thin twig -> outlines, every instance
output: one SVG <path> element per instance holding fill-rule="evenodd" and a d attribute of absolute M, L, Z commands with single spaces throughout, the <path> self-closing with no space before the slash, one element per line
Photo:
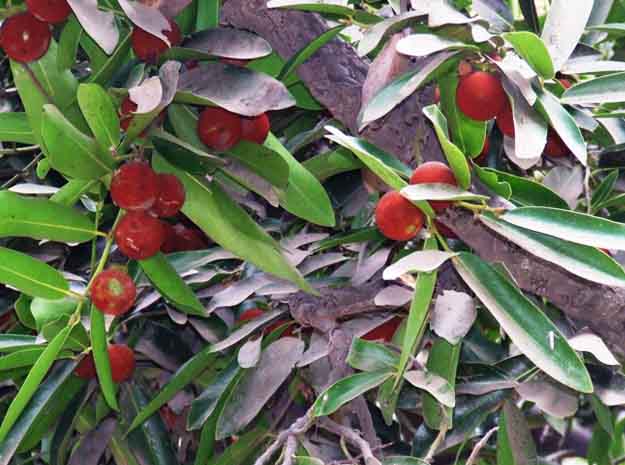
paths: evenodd
<path fill-rule="evenodd" d="M 448 428 L 447 420 L 443 420 L 440 426 L 441 428 L 438 434 L 427 453 L 423 460 L 426 462 L 431 463 L 438 449 L 444 441 Z"/>
<path fill-rule="evenodd" d="M 297 420 L 287 429 L 280 432 L 275 440 L 259 458 L 255 461 L 255 465 L 263 465 L 268 462 L 271 458 L 290 437 L 299 435 L 305 433 L 311 426 L 314 420 L 311 409 L 306 414 Z"/>
<path fill-rule="evenodd" d="M 477 442 L 465 464 L 466 465 L 473 465 L 476 461 L 482 448 L 486 445 L 491 436 L 497 431 L 498 431 L 498 427 L 494 427 L 486 433 L 482 439 L 478 442 Z"/>
<path fill-rule="evenodd" d="M 294 465 L 294 459 L 297 448 L 297 441 L 295 435 L 291 435 L 286 439 L 286 444 L 284 448 L 282 465 Z"/>
<path fill-rule="evenodd" d="M 348 441 L 360 449 L 365 465 L 381 465 L 381 463 L 373 454 L 370 444 L 360 436 L 360 434 L 351 428 L 339 424 L 326 417 L 319 419 L 318 424 L 321 428 L 325 429 L 330 432 L 343 437 Z"/>

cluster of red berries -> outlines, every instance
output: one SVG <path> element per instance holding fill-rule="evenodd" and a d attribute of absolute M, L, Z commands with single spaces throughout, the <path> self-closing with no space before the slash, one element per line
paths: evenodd
<path fill-rule="evenodd" d="M 36 60 L 43 56 L 48 50 L 52 36 L 49 24 L 56 24 L 66 20 L 72 11 L 66 0 L 26 0 L 28 11 L 16 14 L 4 20 L 0 29 L 0 46 L 8 57 L 13 60 L 24 63 Z"/>
<path fill-rule="evenodd" d="M 234 146 L 241 140 L 245 140 L 259 144 L 264 143 L 270 130 L 270 124 L 268 116 L 264 113 L 254 117 L 244 117 L 221 108 L 215 107 L 209 107 L 202 111 L 198 122 L 197 131 L 199 137 L 205 145 L 213 149 L 219 151 L 224 151 L 228 150 Z"/>
<path fill-rule="evenodd" d="M 175 175 L 169 174 L 156 174 L 146 162 L 135 161 L 124 164 L 114 175 L 111 183 L 110 190 L 113 201 L 117 206 L 128 211 L 115 228 L 115 240 L 120 250 L 129 258 L 139 260 L 146 259 L 158 253 L 165 242 L 167 230 L 165 224 L 159 218 L 175 216 L 183 206 L 185 199 L 185 190 L 183 185 Z"/>
<path fill-rule="evenodd" d="M 375 212 L 375 221 L 378 228 L 385 237 L 398 241 L 405 241 L 413 239 L 423 227 L 425 218 L 420 209 L 396 191 L 390 191 L 383 196 L 378 203 Z M 426 162 L 415 169 L 410 179 L 410 184 L 432 184 L 436 183 L 457 186 L 457 182 L 451 169 L 445 164 L 438 162 Z M 430 205 L 436 213 L 441 213 L 451 206 L 451 201 L 430 201 Z M 455 238 L 454 233 L 442 224 L 435 220 L 436 227 L 445 237 Z"/>
<path fill-rule="evenodd" d="M 119 344 L 115 344 L 108 347 L 108 355 L 110 363 L 112 378 L 115 383 L 120 383 L 130 379 L 134 371 L 136 363 L 134 353 L 132 349 L 125 345 Z M 74 372 L 78 377 L 88 380 L 96 378 L 96 369 L 92 353 L 88 354 L 80 362 L 77 366 Z"/>
<path fill-rule="evenodd" d="M 151 34 L 138 26 L 134 26 L 131 36 L 131 41 L 133 50 L 138 59 L 145 62 L 155 64 L 163 53 L 171 47 L 165 41 Z M 169 41 L 172 46 L 178 46 L 182 41 L 182 34 L 176 22 L 168 19 L 170 28 L 171 29 L 162 31 Z"/>

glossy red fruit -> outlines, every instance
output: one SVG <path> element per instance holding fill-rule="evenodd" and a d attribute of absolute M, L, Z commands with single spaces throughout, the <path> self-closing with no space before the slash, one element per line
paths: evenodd
<path fill-rule="evenodd" d="M 63 22 L 68 18 L 72 11 L 67 1 L 65 0 L 26 0 L 26 4 L 30 12 L 37 18 L 42 21 L 53 24 Z"/>
<path fill-rule="evenodd" d="M 169 253 L 198 250 L 206 249 L 208 244 L 203 233 L 196 229 L 188 227 L 180 223 L 178 223 L 172 226 L 168 223 L 163 223 L 165 230 L 165 240 L 161 248 L 162 253 Z"/>
<path fill-rule="evenodd" d="M 555 158 L 563 157 L 569 154 L 571 152 L 566 145 L 559 136 L 554 130 L 550 128 L 548 132 L 547 141 L 545 148 L 543 153 L 548 156 Z"/>
<path fill-rule="evenodd" d="M 500 131 L 505 135 L 509 137 L 514 137 L 515 135 L 514 119 L 512 109 L 510 104 L 507 100 L 503 110 L 497 115 L 496 123 Z"/>
<path fill-rule="evenodd" d="M 169 45 L 164 41 L 137 26 L 134 26 L 131 37 L 132 47 L 138 59 L 148 63 L 156 63 L 161 55 L 169 48 Z M 162 31 L 169 41 L 172 47 L 180 44 L 182 40 L 181 32 L 177 24 L 173 21 L 169 19 L 170 31 Z"/>
<path fill-rule="evenodd" d="M 475 120 L 482 121 L 486 121 L 495 118 L 502 110 L 507 100 L 506 94 L 498 77 L 492 74 L 480 71 L 478 71 L 461 78 L 456 93 L 456 101 L 459 108 L 466 116 Z"/>
<path fill-rule="evenodd" d="M 29 12 L 23 12 L 10 17 L 4 20 L 0 29 L 0 46 L 4 51 L 7 56 L 13 60 L 24 63 L 36 60 L 43 56 L 47 51 L 49 47 L 51 39 L 51 32 L 48 24 L 38 19 Z"/>
<path fill-rule="evenodd" d="M 115 240 L 121 252 L 130 259 L 141 260 L 149 258 L 158 253 L 165 239 L 165 229 L 161 220 L 141 211 L 130 211 L 120 221 L 114 233 Z"/>
<path fill-rule="evenodd" d="M 426 162 L 416 168 L 411 176 L 410 181 L 411 184 L 429 184 L 433 183 L 446 184 L 457 186 L 457 182 L 452 170 L 446 165 L 440 162 Z M 430 204 L 435 211 L 439 213 L 450 207 L 453 202 L 443 201 L 430 201 Z"/>
<path fill-rule="evenodd" d="M 159 193 L 152 210 L 158 217 L 171 217 L 177 214 L 184 204 L 186 195 L 184 186 L 180 180 L 173 174 L 158 174 L 158 181 Z"/>
<path fill-rule="evenodd" d="M 118 207 L 131 211 L 137 211 L 148 210 L 155 204 L 159 194 L 159 179 L 157 175 L 147 163 L 142 161 L 133 161 L 123 165 L 117 170 L 113 176 L 110 187 L 111 196 L 113 201 Z"/>
<path fill-rule="evenodd" d="M 420 210 L 396 191 L 391 191 L 382 196 L 376 207 L 375 214 L 375 221 L 378 228 L 383 235 L 390 239 L 398 241 L 406 241 L 414 238 L 423 227 L 424 217 Z"/>
<path fill-rule="evenodd" d="M 74 374 L 79 377 L 86 380 L 94 379 L 97 374 L 94 360 L 93 356 L 90 352 L 89 354 L 83 357 L 74 370 Z"/>
<path fill-rule="evenodd" d="M 120 383 L 130 379 L 134 371 L 136 363 L 134 353 L 127 345 L 118 344 L 108 346 L 108 353 L 110 362 L 112 378 L 115 383 Z"/>
<path fill-rule="evenodd" d="M 481 165 L 486 162 L 490 149 L 490 141 L 487 134 L 487 136 L 485 139 L 483 148 L 479 156 L 474 159 L 473 161 L 479 165 Z"/>
<path fill-rule="evenodd" d="M 368 341 L 379 341 L 390 342 L 398 328 L 402 322 L 402 318 L 398 317 L 394 317 L 386 322 L 370 331 L 361 338 Z"/>
<path fill-rule="evenodd" d="M 98 274 L 94 280 L 90 293 L 93 304 L 103 313 L 111 315 L 120 315 L 125 313 L 133 306 L 136 296 L 136 287 L 130 276 L 120 268 L 112 267 Z"/>
<path fill-rule="evenodd" d="M 209 147 L 219 151 L 225 151 L 233 147 L 241 140 L 242 134 L 242 126 L 241 117 L 221 108 L 211 107 L 205 109 L 200 116 L 197 129 L 199 138 Z"/>
<path fill-rule="evenodd" d="M 262 145 L 265 141 L 270 131 L 270 122 L 268 116 L 264 113 L 255 117 L 245 117 L 241 118 L 241 137 L 242 139 Z"/>

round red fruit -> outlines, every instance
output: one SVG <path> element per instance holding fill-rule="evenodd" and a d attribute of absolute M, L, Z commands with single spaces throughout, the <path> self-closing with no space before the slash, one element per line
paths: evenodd
<path fill-rule="evenodd" d="M 141 60 L 148 63 L 156 63 L 162 53 L 164 53 L 170 46 L 164 41 L 137 26 L 134 26 L 131 37 L 132 47 L 137 57 Z M 169 41 L 172 47 L 180 44 L 182 40 L 181 32 L 177 24 L 173 21 L 169 19 L 170 30 L 164 30 L 162 31 Z"/>
<path fill-rule="evenodd" d="M 270 122 L 268 116 L 264 113 L 255 117 L 245 117 L 241 118 L 241 137 L 242 139 L 262 145 L 265 141 L 270 131 Z"/>
<path fill-rule="evenodd" d="M 446 184 L 456 186 L 458 185 L 452 170 L 446 165 L 440 162 L 426 162 L 415 169 L 410 179 L 410 184 L 433 184 L 431 183 Z M 430 204 L 435 211 L 439 213 L 448 208 L 453 203 L 446 201 L 430 201 Z"/>
<path fill-rule="evenodd" d="M 184 186 L 180 180 L 173 174 L 158 174 L 158 178 L 159 194 L 153 207 L 152 210 L 158 217 L 171 217 L 177 214 L 184 204 L 186 195 Z"/>
<path fill-rule="evenodd" d="M 134 371 L 136 363 L 134 353 L 127 345 L 116 344 L 108 346 L 108 353 L 110 362 L 112 378 L 115 383 L 120 383 L 130 379 Z"/>
<path fill-rule="evenodd" d="M 165 239 L 165 229 L 161 220 L 141 211 L 130 211 L 120 221 L 115 231 L 115 240 L 121 252 L 130 259 L 141 260 L 149 258 L 158 253 Z"/>
<path fill-rule="evenodd" d="M 16 61 L 24 63 L 36 60 L 43 56 L 47 51 L 49 47 L 51 39 L 51 32 L 48 24 L 38 19 L 29 12 L 24 12 L 10 17 L 4 20 L 0 29 L 0 46 L 9 58 Z"/>
<path fill-rule="evenodd" d="M 133 118 L 133 114 L 137 109 L 137 104 L 130 99 L 130 97 L 126 97 L 122 102 L 120 108 L 120 126 L 122 130 L 127 131 L 130 125 Z"/>
<path fill-rule="evenodd" d="M 568 148 L 557 133 L 552 129 L 550 127 L 547 138 L 547 142 L 544 150 L 544 154 L 553 158 L 558 158 L 563 157 L 569 154 L 570 152 Z"/>
<path fill-rule="evenodd" d="M 103 313 L 117 316 L 125 313 L 131 308 L 135 301 L 136 295 L 136 287 L 132 279 L 126 272 L 119 268 L 114 267 L 106 270 L 97 275 L 92 285 L 90 293 L 93 304 Z"/>
<path fill-rule="evenodd" d="M 197 129 L 199 137 L 203 143 L 209 147 L 219 151 L 225 151 L 236 145 L 240 140 L 242 136 L 242 126 L 241 117 L 221 108 L 211 107 L 205 109 L 200 116 Z"/>
<path fill-rule="evenodd" d="M 478 157 L 474 158 L 474 160 L 473 161 L 479 165 L 481 165 L 485 163 L 487 159 L 490 149 L 490 141 L 487 134 L 487 136 L 485 139 L 483 148 Z"/>
<path fill-rule="evenodd" d="M 88 355 L 84 356 L 75 368 L 74 373 L 79 377 L 86 380 L 94 379 L 96 376 L 96 369 L 94 360 L 93 356 L 90 352 Z"/>
<path fill-rule="evenodd" d="M 461 78 L 456 93 L 456 101 L 459 108 L 466 116 L 478 121 L 486 121 L 495 118 L 501 111 L 507 100 L 506 94 L 497 76 L 486 72 L 478 71 Z"/>
<path fill-rule="evenodd" d="M 68 0 L 26 0 L 26 4 L 30 12 L 37 18 L 42 21 L 53 24 L 62 22 L 66 20 L 72 11 L 67 1 Z"/>
<path fill-rule="evenodd" d="M 368 341 L 379 341 L 390 342 L 398 328 L 402 322 L 402 318 L 398 317 L 394 317 L 386 322 L 370 331 L 361 338 Z"/>
<path fill-rule="evenodd" d="M 159 194 L 159 179 L 157 175 L 147 163 L 142 161 L 133 161 L 125 164 L 118 169 L 113 176 L 110 188 L 111 196 L 114 203 L 119 207 L 131 211 L 148 210 L 155 204 Z"/>
<path fill-rule="evenodd" d="M 497 116 L 496 123 L 500 131 L 505 135 L 509 137 L 514 137 L 515 135 L 514 119 L 512 109 L 510 103 L 506 101 L 504 108 Z"/>
<path fill-rule="evenodd" d="M 178 223 L 172 226 L 168 223 L 163 223 L 165 230 L 165 240 L 161 248 L 162 253 L 169 253 L 198 250 L 206 249 L 208 245 L 203 234 L 196 229 L 188 227 L 180 223 Z"/>
<path fill-rule="evenodd" d="M 406 241 L 414 238 L 423 227 L 424 217 L 420 210 L 406 199 L 397 191 L 391 191 L 382 196 L 376 207 L 375 214 L 375 221 L 378 228 L 383 235 L 390 239 L 398 241 Z"/>

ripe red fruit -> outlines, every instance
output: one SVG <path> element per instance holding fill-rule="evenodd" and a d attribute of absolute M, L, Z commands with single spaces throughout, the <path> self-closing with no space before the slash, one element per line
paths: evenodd
<path fill-rule="evenodd" d="M 242 136 L 242 126 L 241 117 L 221 108 L 211 107 L 205 109 L 200 116 L 197 129 L 199 137 L 203 143 L 212 148 L 219 151 L 225 151 L 236 145 L 240 140 Z"/>
<path fill-rule="evenodd" d="M 130 379 L 134 371 L 136 362 L 133 350 L 126 345 L 118 344 L 108 346 L 108 353 L 110 362 L 112 378 L 115 383 L 120 383 L 129 379 Z"/>
<path fill-rule="evenodd" d="M 170 217 L 176 215 L 182 207 L 185 201 L 185 188 L 181 181 L 173 174 L 158 174 L 158 181 L 159 193 L 152 210 L 158 217 Z"/>
<path fill-rule="evenodd" d="M 361 338 L 368 341 L 379 341 L 390 342 L 398 328 L 402 322 L 402 318 L 398 317 L 394 317 L 386 322 L 370 331 Z"/>
<path fill-rule="evenodd" d="M 459 108 L 464 114 L 470 118 L 480 121 L 486 121 L 494 118 L 500 113 L 507 100 L 506 94 L 499 79 L 495 75 L 485 72 L 477 71 L 460 79 L 456 94 L 456 101 Z"/>
<path fill-rule="evenodd" d="M 90 352 L 89 354 L 82 358 L 82 359 L 75 368 L 74 373 L 79 377 L 88 380 L 96 378 L 96 369 L 94 360 L 93 356 Z"/>
<path fill-rule="evenodd" d="M 383 235 L 390 239 L 398 241 L 406 241 L 415 237 L 423 226 L 424 220 L 424 216 L 420 210 L 406 199 L 397 191 L 391 191 L 382 196 L 376 207 L 375 214 L 375 221 L 378 228 Z"/>
<path fill-rule="evenodd" d="M 157 175 L 147 163 L 142 161 L 133 161 L 125 164 L 118 169 L 113 176 L 110 188 L 111 196 L 115 204 L 119 207 L 130 211 L 150 209 L 156 202 L 159 195 L 159 179 Z"/>
<path fill-rule="evenodd" d="M 165 239 L 163 244 L 161 247 L 161 252 L 166 253 L 200 250 L 207 248 L 208 245 L 203 234 L 196 229 L 188 227 L 180 223 L 173 225 L 173 226 L 168 223 L 163 223 L 165 230 Z"/>
<path fill-rule="evenodd" d="M 265 142 L 270 130 L 270 122 L 268 116 L 264 113 L 255 117 L 245 117 L 241 118 L 241 139 L 253 142 L 261 145 Z"/>
<path fill-rule="evenodd" d="M 505 135 L 509 137 L 514 137 L 515 135 L 514 119 L 512 109 L 508 100 L 505 105 L 503 110 L 497 115 L 496 123 L 500 131 Z"/>
<path fill-rule="evenodd" d="M 121 252 L 130 259 L 141 260 L 149 258 L 158 253 L 165 239 L 165 229 L 161 220 L 141 211 L 130 211 L 120 221 L 115 230 L 115 240 Z"/>
<path fill-rule="evenodd" d="M 410 181 L 411 184 L 428 184 L 433 183 L 448 184 L 454 186 L 458 185 L 452 170 L 446 165 L 440 162 L 426 162 L 416 168 L 411 176 Z M 438 214 L 448 208 L 452 203 L 448 201 L 430 201 L 430 205 Z"/>
<path fill-rule="evenodd" d="M 43 56 L 48 50 L 51 39 L 51 32 L 48 24 L 39 20 L 29 12 L 24 12 L 10 17 L 4 20 L 0 29 L 0 45 L 8 57 L 16 61 L 24 63 L 36 60 Z"/>
<path fill-rule="evenodd" d="M 62 22 L 66 20 L 72 11 L 66 0 L 26 0 L 26 4 L 30 12 L 37 18 L 42 21 L 53 24 Z"/>
<path fill-rule="evenodd" d="M 156 63 L 161 55 L 169 48 L 169 45 L 164 41 L 137 26 L 134 26 L 131 37 L 132 47 L 138 59 L 148 63 Z M 182 40 L 181 32 L 177 24 L 173 21 L 169 20 L 170 27 L 169 31 L 164 30 L 162 31 L 169 41 L 172 47 L 180 44 Z"/>
<path fill-rule="evenodd" d="M 136 295 L 136 287 L 132 279 L 126 272 L 119 268 L 114 267 L 106 270 L 97 275 L 92 285 L 90 293 L 93 304 L 103 313 L 111 315 L 120 315 L 125 313 L 131 308 L 135 301 Z"/>
<path fill-rule="evenodd" d="M 543 153 L 548 156 L 555 158 L 563 157 L 569 154 L 570 152 L 568 148 L 557 133 L 552 129 L 550 128 L 548 132 L 547 141 L 545 148 Z"/>

